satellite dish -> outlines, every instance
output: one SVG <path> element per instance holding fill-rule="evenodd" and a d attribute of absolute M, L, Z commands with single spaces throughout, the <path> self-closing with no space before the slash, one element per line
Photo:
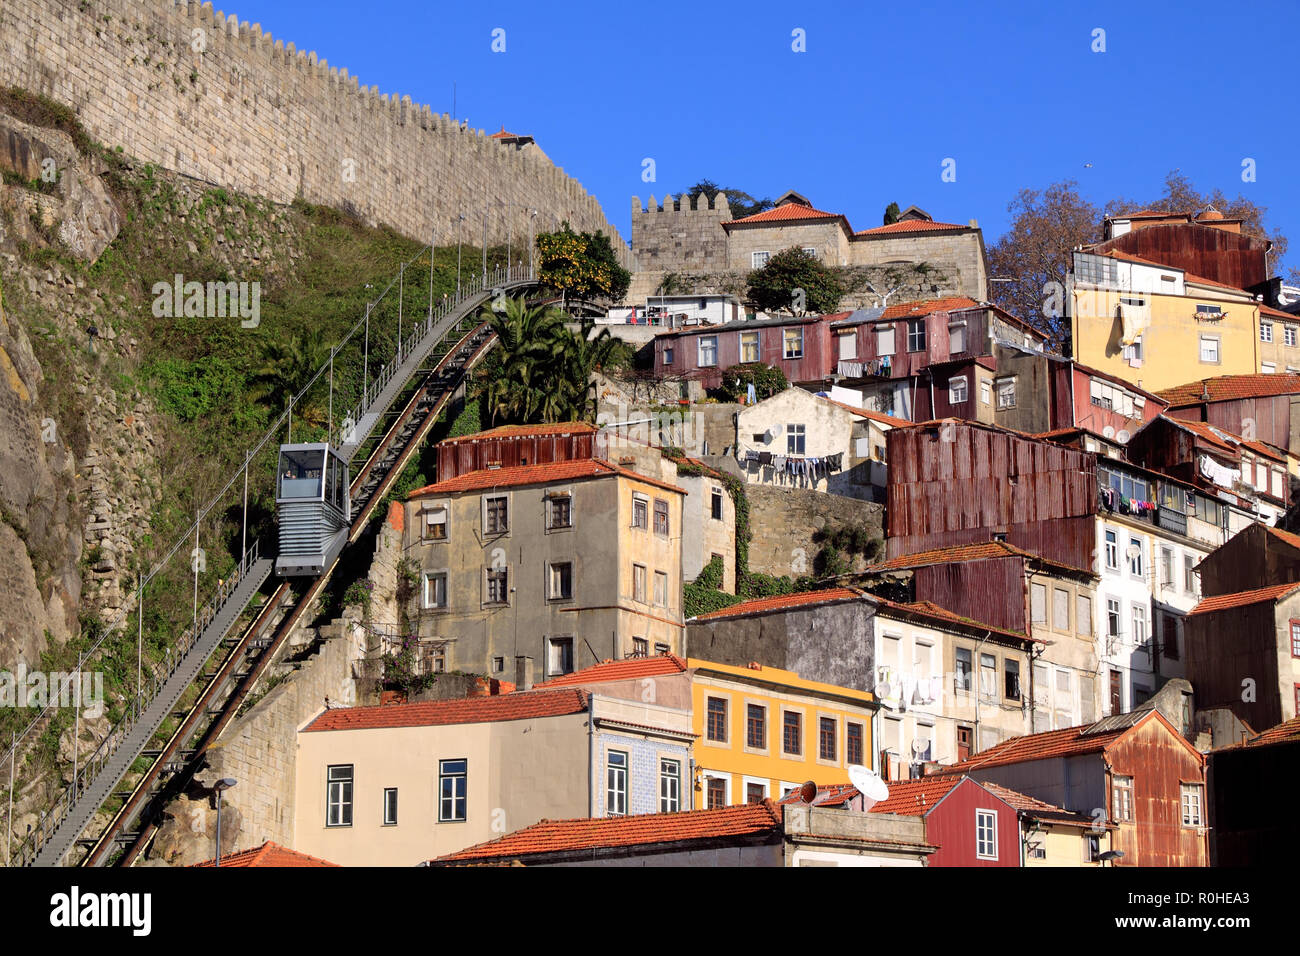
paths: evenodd
<path fill-rule="evenodd" d="M 1116 441 L 1121 444 L 1126 444 L 1129 440 L 1131 436 L 1127 430 L 1121 429 L 1116 434 Z"/>
<path fill-rule="evenodd" d="M 800 796 L 804 803 L 808 804 L 812 804 L 816 797 L 818 790 L 816 783 L 810 779 L 800 786 Z"/>
<path fill-rule="evenodd" d="M 914 739 L 911 746 L 914 755 L 918 757 L 926 752 L 930 748 L 930 743 L 926 738 L 919 738 Z"/>
<path fill-rule="evenodd" d="M 1108 425 L 1103 428 L 1102 434 L 1104 438 L 1111 439 L 1115 436 L 1115 430 L 1113 426 Z"/>
<path fill-rule="evenodd" d="M 876 695 L 878 699 L 884 700 L 890 698 L 892 695 L 892 687 L 890 682 L 886 681 L 878 684 L 876 688 Z"/>
<path fill-rule="evenodd" d="M 868 810 L 878 802 L 887 799 L 889 794 L 888 787 L 875 772 L 861 765 L 849 765 L 848 774 L 851 782 L 863 797 L 864 809 Z"/>

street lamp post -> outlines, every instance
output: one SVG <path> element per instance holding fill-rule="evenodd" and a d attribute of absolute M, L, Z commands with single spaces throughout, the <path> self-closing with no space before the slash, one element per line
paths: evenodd
<path fill-rule="evenodd" d="M 461 272 L 462 250 L 462 240 L 460 224 L 464 222 L 465 216 L 462 214 L 456 218 L 457 226 L 457 273 L 456 296 L 458 302 L 461 295 Z"/>
<path fill-rule="evenodd" d="M 222 796 L 223 792 L 235 786 L 238 782 L 233 778 L 222 778 L 215 783 L 212 788 L 215 795 L 217 816 L 216 825 L 216 853 L 213 865 L 219 867 L 221 855 L 221 818 Z"/>

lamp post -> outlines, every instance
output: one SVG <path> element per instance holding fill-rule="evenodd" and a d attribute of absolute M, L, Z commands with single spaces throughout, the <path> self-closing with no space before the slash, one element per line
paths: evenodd
<path fill-rule="evenodd" d="M 456 296 L 458 302 L 461 295 L 461 271 L 462 249 L 462 241 L 460 223 L 464 223 L 465 217 L 462 213 L 456 218 L 457 226 L 457 273 Z"/>
<path fill-rule="evenodd" d="M 221 854 L 221 818 L 222 796 L 223 792 L 235 786 L 238 782 L 233 778 L 222 778 L 213 785 L 212 789 L 215 795 L 217 816 L 216 827 L 216 851 L 214 866 L 219 867 Z"/>

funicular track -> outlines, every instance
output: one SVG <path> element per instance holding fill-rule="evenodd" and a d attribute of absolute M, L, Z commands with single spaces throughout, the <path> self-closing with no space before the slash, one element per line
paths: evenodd
<path fill-rule="evenodd" d="M 258 556 L 256 543 L 240 562 L 240 573 L 205 611 L 205 624 L 166 674 L 157 677 L 149 707 L 138 706 L 107 739 L 94 777 L 62 796 L 62 812 L 22 860 L 23 865 L 58 866 L 77 843 L 90 848 L 78 865 L 99 867 L 109 862 L 114 846 L 124 848 L 118 865 L 130 865 L 147 846 L 160 824 L 159 813 L 171 798 L 185 791 L 203 765 L 206 751 L 237 716 L 239 710 L 287 640 L 319 598 L 342 555 L 316 579 L 281 582 L 238 638 L 227 635 L 271 572 L 271 559 Z M 487 324 L 472 317 L 498 290 L 522 291 L 536 284 L 529 275 L 502 282 L 489 294 L 485 289 L 466 296 L 453 313 L 435 325 L 432 315 L 423 333 L 417 331 L 375 385 L 360 425 L 334 443 L 346 458 L 365 445 L 372 429 L 389 415 L 387 409 L 414 382 L 418 383 L 349 484 L 354 512 L 347 545 L 356 542 L 442 412 L 458 393 L 469 371 L 497 342 Z M 80 834 L 140 756 L 151 762 L 123 803 L 98 838 L 79 840 Z M 182 719 L 161 751 L 143 750 L 168 715 Z M 197 681 L 203 685 L 196 700 L 183 714 L 175 709 L 182 692 Z"/>

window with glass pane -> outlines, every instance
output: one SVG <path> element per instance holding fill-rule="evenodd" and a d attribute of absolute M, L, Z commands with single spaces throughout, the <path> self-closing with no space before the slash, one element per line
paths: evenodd
<path fill-rule="evenodd" d="M 709 697 L 707 704 L 707 739 L 716 742 L 727 742 L 727 700 L 723 698 Z"/>
<path fill-rule="evenodd" d="M 440 799 L 439 804 L 439 822 L 454 822 L 466 820 L 467 806 L 467 761 L 463 759 L 440 761 L 439 784 Z"/>
<path fill-rule="evenodd" d="M 393 826 L 397 824 L 397 802 L 398 792 L 397 788 L 385 788 L 383 794 L 383 826 Z"/>
<path fill-rule="evenodd" d="M 548 649 L 549 658 L 548 662 L 549 674 L 556 675 L 570 673 L 573 669 L 573 643 L 572 638 L 550 638 Z"/>
<path fill-rule="evenodd" d="M 755 363 L 760 360 L 759 341 L 759 333 L 754 331 L 740 333 L 741 363 Z"/>
<path fill-rule="evenodd" d="M 1204 821 L 1202 810 L 1203 804 L 1203 786 L 1198 784 L 1181 784 L 1182 808 L 1182 822 L 1184 826 L 1202 826 Z"/>
<path fill-rule="evenodd" d="M 950 338 L 950 353 L 955 354 L 965 351 L 966 326 L 953 326 L 949 328 Z"/>
<path fill-rule="evenodd" d="M 996 385 L 997 395 L 997 407 L 1001 409 L 1006 408 L 1011 408 L 1016 406 L 1016 380 L 1012 378 L 999 381 Z"/>
<path fill-rule="evenodd" d="M 996 813 L 992 811 L 976 810 L 977 834 L 977 857 L 983 859 L 997 859 L 997 820 Z"/>
<path fill-rule="evenodd" d="M 646 603 L 646 568 L 641 565 L 633 565 L 633 596 L 635 600 L 641 603 Z"/>
<path fill-rule="evenodd" d="M 699 367 L 711 367 L 717 365 L 717 336 L 700 336 L 698 344 L 698 363 Z"/>
<path fill-rule="evenodd" d="M 572 527 L 572 499 L 568 496 L 558 496 L 549 499 L 548 518 L 548 530 L 552 530 Z"/>
<path fill-rule="evenodd" d="M 648 656 L 649 644 L 647 639 L 634 637 L 632 642 L 633 648 L 632 656 L 635 658 L 643 658 Z"/>
<path fill-rule="evenodd" d="M 766 708 L 760 705 L 748 704 L 746 710 L 747 714 L 746 721 L 747 732 L 746 741 L 748 747 L 758 749 L 766 749 Z"/>
<path fill-rule="evenodd" d="M 485 533 L 490 534 L 504 533 L 508 531 L 508 499 L 503 496 L 500 497 L 490 497 L 486 499 L 484 508 L 485 512 Z"/>
<path fill-rule="evenodd" d="M 669 511 L 668 502 L 657 498 L 654 502 L 654 530 L 657 535 L 669 535 Z"/>
<path fill-rule="evenodd" d="M 681 763 L 677 760 L 661 758 L 660 767 L 659 812 L 678 812 L 681 808 Z"/>
<path fill-rule="evenodd" d="M 1135 537 L 1131 537 L 1129 542 L 1128 553 L 1129 568 L 1130 572 L 1133 576 L 1141 577 L 1144 573 L 1143 548 L 1143 543 L 1142 539 Z"/>
<path fill-rule="evenodd" d="M 806 427 L 802 424 L 786 425 L 787 449 L 787 454 L 792 455 L 805 455 L 805 449 Z"/>
<path fill-rule="evenodd" d="M 447 576 L 445 572 L 427 572 L 424 576 L 424 607 L 430 609 L 447 607 L 447 594 L 446 590 Z"/>
<path fill-rule="evenodd" d="M 1120 604 L 1118 600 L 1111 599 L 1107 599 L 1107 632 L 1108 636 L 1114 637 L 1119 635 L 1120 627 Z"/>
<path fill-rule="evenodd" d="M 980 693 L 986 699 L 994 699 L 996 694 L 996 656 L 988 654 L 980 654 Z"/>
<path fill-rule="evenodd" d="M 908 320 L 907 327 L 907 351 L 912 352 L 924 351 L 926 347 L 926 324 L 924 319 Z"/>
<path fill-rule="evenodd" d="M 864 765 L 864 725 L 856 722 L 846 722 L 846 762 L 854 765 Z"/>
<path fill-rule="evenodd" d="M 555 599 L 571 599 L 573 595 L 573 568 L 570 562 L 550 564 L 550 598 Z"/>
<path fill-rule="evenodd" d="M 715 520 L 723 520 L 723 491 L 718 488 L 713 488 L 711 494 L 711 517 Z"/>
<path fill-rule="evenodd" d="M 508 604 L 508 569 L 490 569 L 486 572 L 487 578 L 487 604 Z"/>
<path fill-rule="evenodd" d="M 1004 698 L 1012 700 L 1019 700 L 1021 696 L 1020 683 L 1020 666 L 1018 661 L 1008 658 L 1004 662 Z"/>
<path fill-rule="evenodd" d="M 653 601 L 656 606 L 663 607 L 667 606 L 667 573 L 656 571 L 654 575 L 654 582 Z"/>
<path fill-rule="evenodd" d="M 799 712 L 785 711 L 783 715 L 783 753 L 790 755 L 802 755 L 802 716 Z"/>
<path fill-rule="evenodd" d="M 336 765 L 327 767 L 327 827 L 344 827 L 352 825 L 353 790 L 353 765 Z"/>
<path fill-rule="evenodd" d="M 819 719 L 819 757 L 824 760 L 835 760 L 837 751 L 837 728 L 835 719 L 823 717 Z"/>
<path fill-rule="evenodd" d="M 649 504 L 648 499 L 640 497 L 633 497 L 633 517 L 632 526 L 635 528 L 644 529 L 648 528 L 648 520 Z"/>
<path fill-rule="evenodd" d="M 968 397 L 967 378 L 963 377 L 949 379 L 949 400 L 951 404 L 960 404 L 966 402 Z"/>
<path fill-rule="evenodd" d="M 1112 821 L 1117 822 L 1133 822 L 1133 778 L 1128 776 L 1117 776 L 1112 777 Z"/>
<path fill-rule="evenodd" d="M 448 511 L 446 507 L 436 507 L 425 511 L 424 535 L 429 540 L 445 540 L 447 536 L 447 525 Z"/>
<path fill-rule="evenodd" d="M 955 689 L 959 691 L 968 692 L 972 689 L 973 670 L 972 665 L 972 651 L 968 648 L 957 648 L 955 652 Z"/>
<path fill-rule="evenodd" d="M 726 806 L 727 797 L 726 796 L 727 784 L 725 778 L 715 777 L 707 777 L 707 808 L 711 809 Z"/>
<path fill-rule="evenodd" d="M 627 814 L 627 789 L 628 753 L 610 750 L 607 756 L 607 784 L 606 805 L 607 815 L 614 816 Z"/>
<path fill-rule="evenodd" d="M 784 349 L 783 355 L 785 359 L 795 359 L 803 357 L 803 327 L 786 328 L 783 335 Z"/>

